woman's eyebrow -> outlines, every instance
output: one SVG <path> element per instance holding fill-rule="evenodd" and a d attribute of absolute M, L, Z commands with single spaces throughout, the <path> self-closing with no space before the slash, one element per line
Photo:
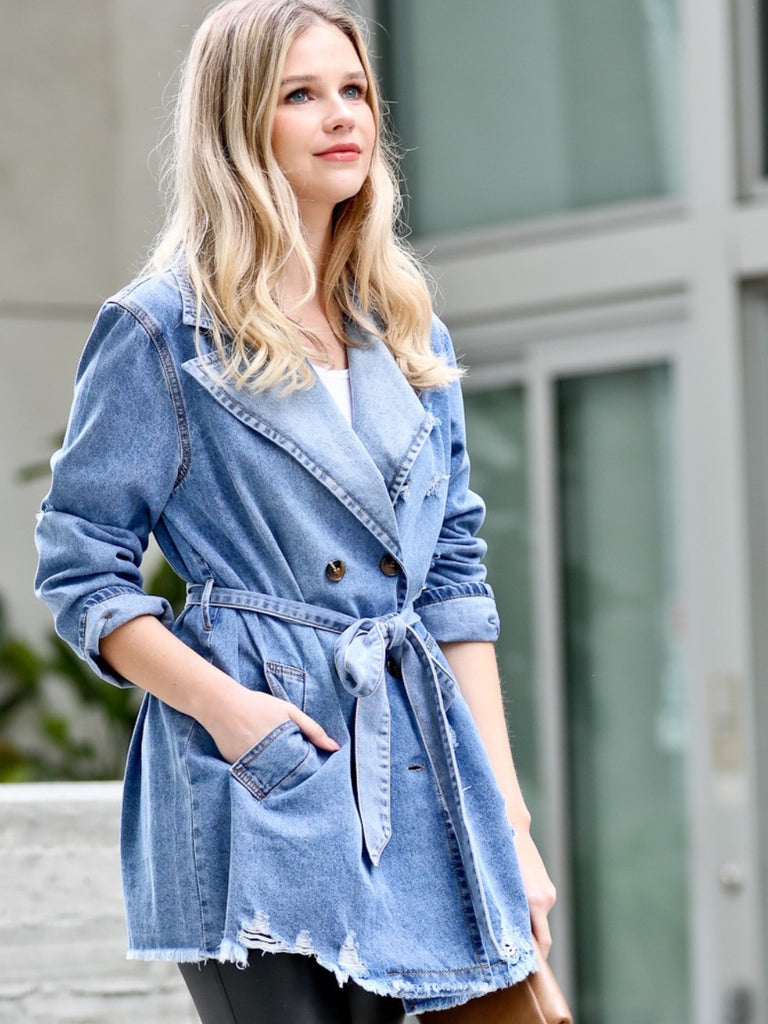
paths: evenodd
<path fill-rule="evenodd" d="M 311 74 L 302 75 L 301 73 L 283 78 L 281 81 L 281 86 L 300 82 L 305 83 L 313 83 L 319 81 L 319 76 Z M 364 71 L 355 71 L 347 73 L 344 77 L 344 81 L 355 80 L 366 80 L 367 77 Z"/>

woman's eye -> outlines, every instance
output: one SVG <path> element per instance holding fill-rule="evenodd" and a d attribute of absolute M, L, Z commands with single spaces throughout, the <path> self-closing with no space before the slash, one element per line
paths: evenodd
<path fill-rule="evenodd" d="M 293 91 L 286 96 L 286 102 L 296 104 L 300 104 L 306 102 L 309 97 L 308 90 L 304 88 L 300 88 Z"/>
<path fill-rule="evenodd" d="M 354 100 L 362 98 L 363 94 L 363 90 L 361 86 L 357 85 L 347 85 L 342 91 L 342 96 L 346 99 Z"/>

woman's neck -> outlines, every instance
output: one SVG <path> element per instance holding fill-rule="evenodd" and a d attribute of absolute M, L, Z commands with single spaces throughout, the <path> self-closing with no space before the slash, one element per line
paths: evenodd
<path fill-rule="evenodd" d="M 318 287 L 310 299 L 305 299 L 307 286 L 306 271 L 297 258 L 292 255 L 286 263 L 281 286 L 283 308 L 304 330 L 310 359 L 338 369 L 347 367 L 346 346 L 333 330 Z M 302 211 L 302 228 L 319 286 L 323 279 L 331 242 L 331 222 L 329 216 L 319 217 L 319 211 Z"/>

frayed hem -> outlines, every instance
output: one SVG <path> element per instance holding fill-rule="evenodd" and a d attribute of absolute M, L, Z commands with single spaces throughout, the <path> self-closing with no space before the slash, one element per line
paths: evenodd
<path fill-rule="evenodd" d="M 360 958 L 354 934 L 348 934 L 335 959 L 330 959 L 314 948 L 308 932 L 301 932 L 294 943 L 289 943 L 271 930 L 268 915 L 257 914 L 250 927 L 242 927 L 238 935 L 238 942 L 249 949 L 259 951 L 263 954 L 283 952 L 313 957 L 319 965 L 333 974 L 340 986 L 351 981 L 361 988 L 375 995 L 400 998 L 408 1014 L 418 1015 L 457 1006 L 493 991 L 510 987 L 520 982 L 537 969 L 534 949 L 527 942 L 522 950 L 515 945 L 515 959 L 500 959 L 492 964 L 478 965 L 455 971 L 438 971 L 415 974 L 407 971 L 390 972 L 383 976 L 370 976 Z"/>
<path fill-rule="evenodd" d="M 134 961 L 160 961 L 180 963 L 201 963 L 212 960 L 222 963 L 234 963 L 242 967 L 247 966 L 248 958 L 248 949 L 234 942 L 225 940 L 216 951 L 207 951 L 196 948 L 161 949 L 129 949 L 125 958 Z"/>
<path fill-rule="evenodd" d="M 266 954 L 285 953 L 312 957 L 320 966 L 334 975 L 340 987 L 346 984 L 350 979 L 362 987 L 366 987 L 367 981 L 360 975 L 366 969 L 360 959 L 354 934 L 349 932 L 337 955 L 338 960 L 331 960 L 314 948 L 309 932 L 303 931 L 297 936 L 295 943 L 291 944 L 272 932 L 267 914 L 257 914 L 250 926 L 241 928 L 237 938 L 244 948 Z M 383 995 L 390 994 L 384 988 L 375 990 L 377 994 Z"/>
<path fill-rule="evenodd" d="M 344 944 L 338 961 L 331 960 L 313 948 L 308 937 L 292 946 L 275 937 L 257 936 L 244 927 L 235 940 L 225 939 L 216 950 L 210 951 L 193 948 L 128 950 L 128 960 L 200 963 L 211 960 L 247 967 L 249 953 L 256 950 L 263 954 L 283 952 L 313 957 L 320 966 L 333 974 L 341 987 L 350 980 L 371 994 L 401 999 L 407 1014 L 416 1016 L 461 1005 L 491 992 L 517 984 L 534 972 L 537 966 L 533 949 L 526 950 L 514 963 L 502 960 L 492 964 L 451 972 L 427 972 L 417 976 L 406 971 L 375 977 L 367 976 L 364 965 L 358 960 L 352 934 Z M 430 1024 L 428 1015 L 423 1024 Z"/>

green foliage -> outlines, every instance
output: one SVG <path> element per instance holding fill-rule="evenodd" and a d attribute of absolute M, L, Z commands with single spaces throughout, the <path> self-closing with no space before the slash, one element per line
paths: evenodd
<path fill-rule="evenodd" d="M 21 782 L 55 780 L 98 780 L 120 778 L 140 696 L 136 689 L 115 687 L 98 678 L 51 629 L 39 649 L 13 635 L 8 626 L 4 607 L 0 600 L 0 782 Z M 164 561 L 148 580 L 148 592 L 166 597 L 177 611 L 184 603 L 184 585 Z"/>

